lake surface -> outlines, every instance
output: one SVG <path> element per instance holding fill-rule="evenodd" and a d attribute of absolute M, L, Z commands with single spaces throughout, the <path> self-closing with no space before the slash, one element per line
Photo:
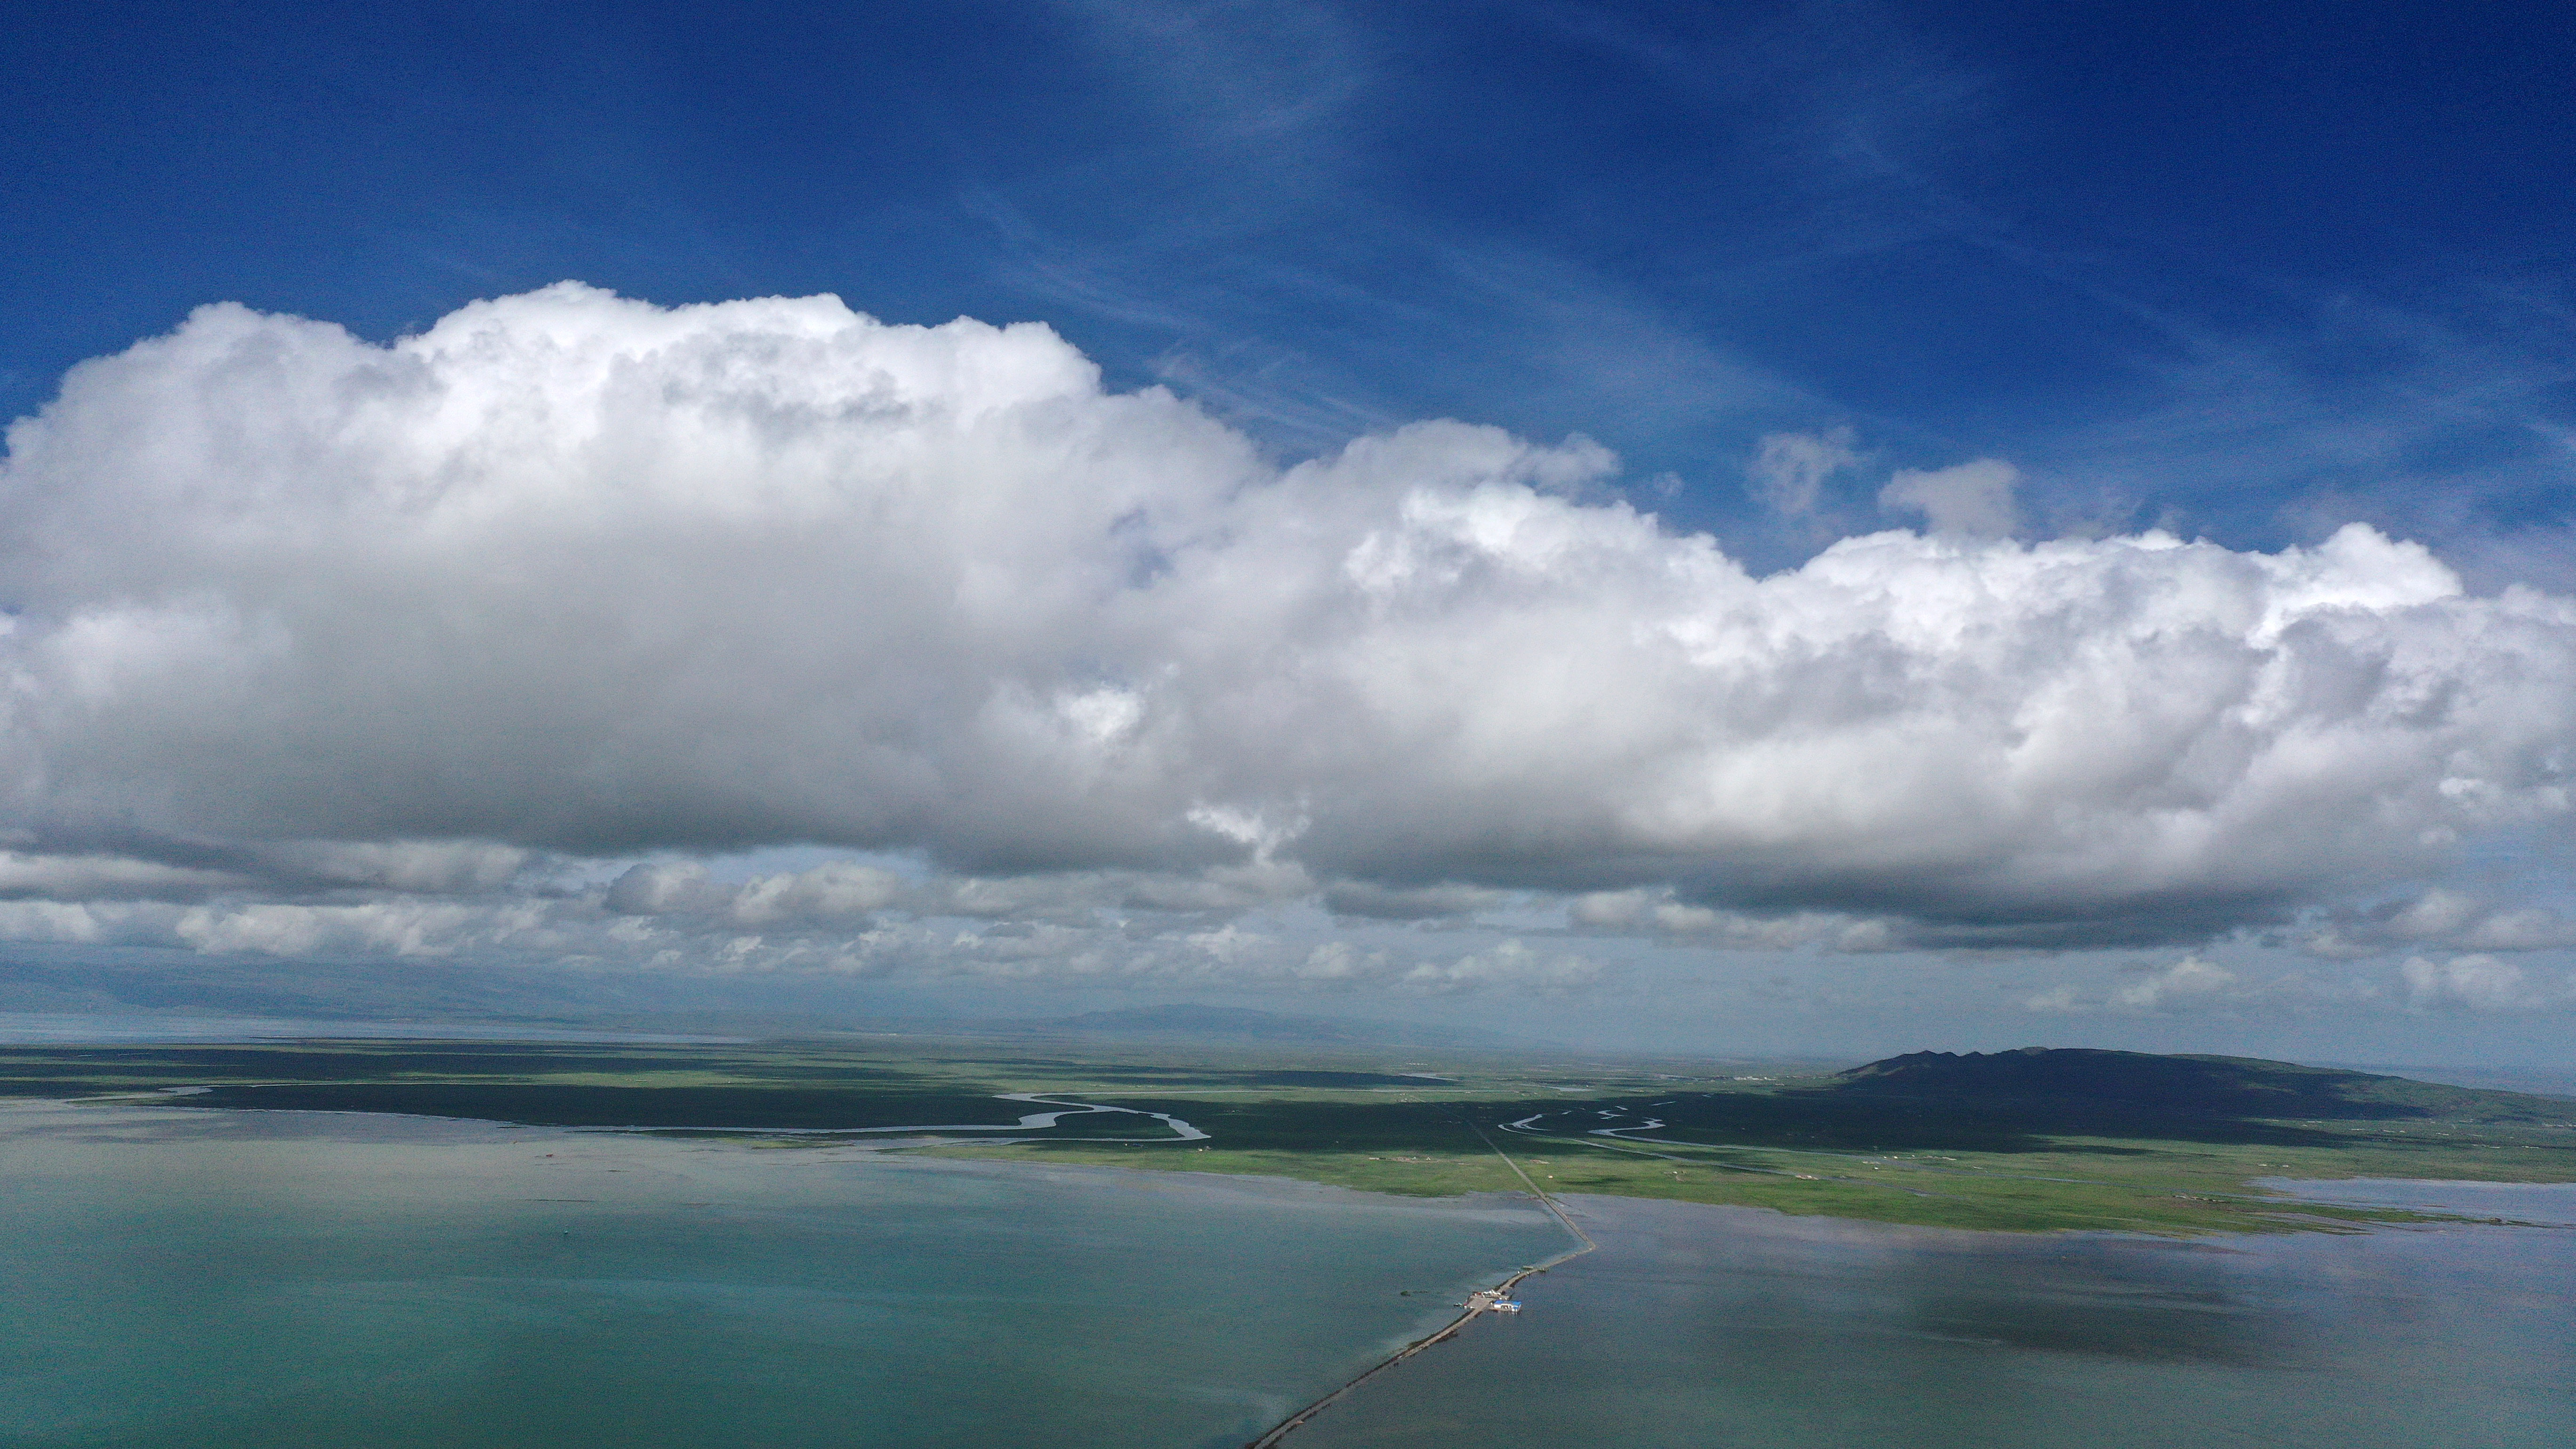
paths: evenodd
<path fill-rule="evenodd" d="M 1619 1449 L 2078 1449 L 2231 1445 L 2349 1449 L 2563 1449 L 2576 1443 L 2576 1231 L 2484 1226 L 2172 1241 L 2103 1234 L 2005 1235 L 1900 1228 L 1683 1204 L 1569 1197 L 1602 1249 L 1522 1285 L 1523 1315 L 1491 1319 L 1364 1386 L 1291 1439 L 1292 1449 L 1398 1449 L 1402 1446 L 1615 1446 Z M 2576 1188 L 2443 1184 L 2301 1184 L 2317 1198 L 2440 1207 L 2529 1220 L 2576 1219 Z"/>
<path fill-rule="evenodd" d="M 16 1446 L 258 1446 L 262 1449 L 535 1446 L 1234 1446 L 1450 1313 L 1466 1292 L 1560 1248 L 1563 1232 L 1533 1206 L 1504 1199 L 1416 1202 L 1296 1184 L 1160 1173 L 908 1160 L 843 1149 L 783 1149 L 380 1116 L 202 1111 L 0 1102 L 0 1443 Z"/>
<path fill-rule="evenodd" d="M 791 1446 L 1232 1446 L 1449 1315 L 1465 1292 L 1561 1248 L 1562 1232 L 1532 1206 L 1499 1198 L 1420 1203 L 1305 1185 L 1149 1172 L 971 1163 L 391 1117 L 16 1102 L 0 1104 L 0 1441 L 50 1449 Z M 2177 1242 L 2099 1234 L 2028 1236 L 1908 1229 L 1681 1204 L 1569 1198 L 1603 1248 L 1522 1285 L 1519 1318 L 1493 1318 L 1367 1385 L 1290 1438 L 1288 1449 L 1477 1445 L 1517 1449 L 1995 1449 L 2229 1445 L 2509 1449 L 2576 1444 L 2576 1231 L 2475 1226 Z M 2319 1197 L 2576 1223 L 2576 1188 L 2366 1182 L 2294 1185 Z"/>

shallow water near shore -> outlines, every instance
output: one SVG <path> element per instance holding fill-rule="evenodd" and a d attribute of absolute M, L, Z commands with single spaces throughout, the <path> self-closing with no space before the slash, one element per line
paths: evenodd
<path fill-rule="evenodd" d="M 1230 1448 L 1448 1316 L 1467 1291 L 1562 1250 L 1565 1235 L 1527 1200 L 1409 1201 L 1273 1180 L 908 1158 L 846 1148 L 782 1148 L 413 1118 L 17 1102 L 0 1113 L 0 1445 L 57 1448 L 200 1446 L 1076 1446 Z M 1289 1438 L 1288 1449 L 1471 1445 L 1560 1449 L 2024 1449 L 2193 1444 L 2432 1449 L 2576 1444 L 2576 1230 L 2477 1226 L 2173 1241 L 2110 1234 L 1965 1234 L 1638 1200 L 1571 1198 L 1602 1248 L 1521 1285 L 1521 1316 L 1493 1319 L 1370 1382 Z M 2576 1186 L 2365 1182 L 2274 1184 L 2307 1197 L 2576 1223 Z"/>
<path fill-rule="evenodd" d="M 1569 1197 L 1602 1249 L 1522 1285 L 1523 1315 L 1479 1321 L 1456 1340 L 1384 1374 L 1298 1432 L 1291 1449 L 1399 1449 L 1403 1446 L 1617 1446 L 1626 1449 L 2075 1449 L 2191 1445 L 2333 1446 L 2337 1449 L 2564 1449 L 2576 1431 L 2576 1231 L 2470 1226 L 2172 1241 L 2112 1234 L 2010 1235 L 1892 1227 L 1689 1204 Z M 2576 1188 L 2446 1184 L 2301 1184 L 2307 1195 L 2546 1221 L 2571 1216 Z"/>
<path fill-rule="evenodd" d="M 1531 1204 L 1501 1199 L 1418 1202 L 1290 1183 L 1164 1173 L 959 1162 L 361 1115 L 225 1112 L 20 1102 L 0 1114 L 0 1444 L 15 1446 L 260 1446 L 264 1449 L 527 1446 L 1233 1446 L 1452 1313 L 1465 1292 L 1559 1249 L 1563 1232 Z"/>

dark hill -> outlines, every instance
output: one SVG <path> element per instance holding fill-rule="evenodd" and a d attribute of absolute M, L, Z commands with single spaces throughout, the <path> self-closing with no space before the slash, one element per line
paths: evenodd
<path fill-rule="evenodd" d="M 2576 1119 L 2576 1100 L 2447 1086 L 2399 1077 L 2249 1058 L 2197 1055 L 2163 1055 L 2110 1050 L 2026 1048 L 1990 1054 L 1919 1052 L 1878 1061 L 1838 1074 L 1831 1093 L 1947 1104 L 2197 1119 L 2346 1120 L 2439 1119 L 2487 1122 L 2565 1123 Z"/>

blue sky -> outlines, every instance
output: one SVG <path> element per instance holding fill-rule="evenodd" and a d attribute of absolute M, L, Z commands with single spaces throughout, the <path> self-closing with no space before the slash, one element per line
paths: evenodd
<path fill-rule="evenodd" d="M 462 302 L 573 278 L 663 303 L 827 290 L 892 321 L 1045 319 L 1130 385 L 1164 379 L 1295 456 L 1413 417 L 1454 416 L 1549 439 L 1580 430 L 1620 451 L 1643 500 L 1774 565 L 1801 551 L 1746 504 L 1742 471 L 1762 433 L 1840 427 L 1896 467 L 2010 456 L 2051 518 L 2101 528 L 2165 525 L 2256 548 L 2312 538 L 2353 516 L 2454 546 L 2470 568 L 2527 574 L 2560 553 L 2576 470 L 2566 177 L 2576 173 L 2575 28 L 2563 7 L 2305 4 L 1193 5 L 951 3 L 899 6 L 543 6 L 77 5 L 7 27 L 9 201 L 0 231 L 0 408 L 30 411 L 68 365 L 165 329 L 209 299 L 332 319 L 376 339 L 423 327 Z"/>
<path fill-rule="evenodd" d="M 1076 1008 L 1182 996 L 1522 1021 L 1657 1046 L 2099 1042 L 2554 1061 L 2576 991 L 2576 908 L 2566 887 L 2572 649 L 2576 585 L 2575 21 L 2562 5 L 961 3 L 892 6 L 30 5 L 0 32 L 0 416 L 23 417 L 0 496 L 0 649 L 29 701 L 0 741 L 0 936 L 67 959 L 686 967 L 838 984 L 888 1010 Z M 1025 421 L 920 466 L 966 501 L 936 519 L 793 492 L 797 459 L 895 457 L 883 419 L 996 408 Z M 662 306 L 825 293 L 890 324 L 1042 322 L 1055 333 L 877 333 L 826 306 L 674 315 L 560 281 Z M 621 463 L 511 408 L 531 396 L 654 441 Z M 493 409 L 464 444 L 419 384 Z M 446 489 L 473 505 L 432 528 L 414 506 Z M 565 496 L 617 524 L 559 532 Z M 741 420 L 778 452 L 741 466 Z"/>

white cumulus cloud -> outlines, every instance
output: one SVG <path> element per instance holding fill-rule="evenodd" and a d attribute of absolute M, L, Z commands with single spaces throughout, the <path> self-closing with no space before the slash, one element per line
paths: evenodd
<path fill-rule="evenodd" d="M 2524 1012 L 2576 1002 L 2576 978 L 2559 979 L 2489 955 L 2471 954 L 2436 963 L 2423 957 L 2409 958 L 2400 969 L 2408 990 L 2410 1005 L 2419 1010 L 2461 1010 L 2484 1013 Z"/>
<path fill-rule="evenodd" d="M 2547 907 L 2499 905 L 2456 890 L 2434 887 L 2413 898 L 2341 913 L 2297 938 L 2299 949 L 2328 958 L 2372 955 L 2404 947 L 2442 947 L 2479 952 L 2548 950 L 2576 946 L 2576 922 Z"/>
<path fill-rule="evenodd" d="M 1883 509 L 1920 515 L 1934 532 L 1982 537 L 2006 537 L 2018 528 L 2018 512 L 2014 497 L 2019 478 L 2018 469 L 1999 459 L 1981 459 L 1938 470 L 1902 470 L 1895 475 L 1878 496 Z"/>
<path fill-rule="evenodd" d="M 1861 462 L 1848 427 L 1821 434 L 1774 434 L 1762 438 L 1756 457 L 1748 469 L 1748 484 L 1753 495 L 1776 513 L 1793 519 L 1815 515 L 1823 502 L 1825 485 L 1837 474 L 1856 467 Z"/>
<path fill-rule="evenodd" d="M 2526 590 L 2477 599 L 2425 550 L 2353 526 L 2315 547 L 2261 555 L 2162 536 L 2014 543 L 2010 466 L 1989 460 L 1897 479 L 1885 497 L 1932 527 L 1843 540 L 1794 571 L 1754 578 L 1712 541 L 1576 494 L 1616 461 L 1583 440 L 1547 447 L 1460 423 L 1421 423 L 1282 469 L 1236 432 L 1162 390 L 1110 393 L 1084 357 L 1041 325 L 888 327 L 823 296 L 664 309 L 571 284 L 475 305 L 382 347 L 320 322 L 210 306 L 173 333 L 73 370 L 55 403 L 12 427 L 0 491 L 0 830 L 12 844 L 0 887 L 34 898 L 203 893 L 243 879 L 298 892 L 481 893 L 519 888 L 542 861 L 803 844 L 914 853 L 1009 896 L 1013 876 L 1234 905 L 1338 887 L 1336 910 L 1397 917 L 1474 909 L 1494 892 L 1634 893 L 1636 924 L 1721 940 L 1885 942 L 1888 920 L 2121 938 L 2185 938 L 2439 871 L 2464 838 L 2499 825 L 2563 830 L 2576 711 L 2576 606 Z M 976 915 L 970 895 L 864 872 L 720 888 L 667 862 L 607 892 L 640 930 L 676 912 L 726 921 L 752 957 L 789 924 L 860 923 L 888 908 Z M 492 931 L 371 901 L 240 902 L 189 917 L 187 939 L 275 951 L 451 951 Z M 1489 953 L 1443 967 L 1456 979 L 1575 980 L 1579 969 Z M 1774 459 L 1790 503 L 1840 455 Z"/>
<path fill-rule="evenodd" d="M 2116 1008 L 2141 1011 L 2174 1010 L 2214 1001 L 2238 985 L 2236 973 L 2197 957 L 2188 957 L 2161 971 L 2124 985 L 2111 993 L 2110 1004 Z"/>

